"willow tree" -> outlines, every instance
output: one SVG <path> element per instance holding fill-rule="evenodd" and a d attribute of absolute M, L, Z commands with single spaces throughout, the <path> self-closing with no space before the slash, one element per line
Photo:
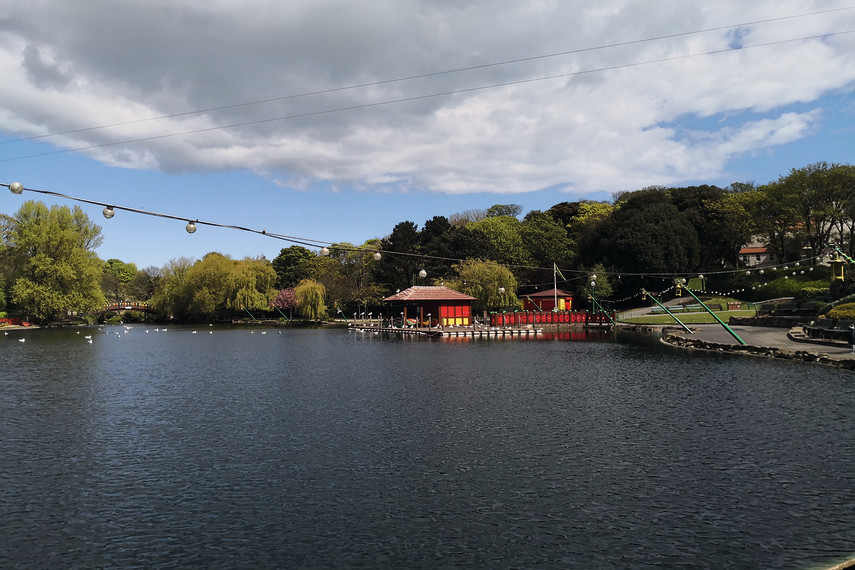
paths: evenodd
<path fill-rule="evenodd" d="M 101 228 L 92 222 L 80 207 L 53 206 L 49 208 L 42 202 L 29 201 L 24 203 L 15 215 L 9 231 L 4 234 L 14 277 L 12 300 L 15 305 L 33 320 L 43 323 L 59 320 L 70 311 L 87 312 L 106 303 L 100 284 L 103 265 L 94 252 L 101 242 Z"/>
<path fill-rule="evenodd" d="M 472 309 L 477 312 L 501 308 L 517 308 L 522 305 L 516 295 L 518 284 L 512 272 L 506 267 L 495 262 L 475 261 L 465 261 L 454 266 L 458 277 L 447 282 L 450 287 L 476 298 Z"/>
<path fill-rule="evenodd" d="M 298 313 L 308 320 L 312 320 L 317 321 L 326 315 L 326 308 L 324 300 L 326 292 L 324 286 L 316 281 L 308 279 L 302 280 L 294 290 L 296 299 Z"/>
<path fill-rule="evenodd" d="M 268 310 L 271 302 L 277 294 L 275 287 L 277 275 L 271 264 L 266 258 L 248 258 L 235 262 L 232 268 L 229 280 L 229 305 L 234 309 L 261 310 Z"/>

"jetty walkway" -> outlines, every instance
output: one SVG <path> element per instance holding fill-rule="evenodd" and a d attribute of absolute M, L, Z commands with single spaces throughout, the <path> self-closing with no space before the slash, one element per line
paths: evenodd
<path fill-rule="evenodd" d="M 543 333 L 543 328 L 509 327 L 472 326 L 466 327 L 392 327 L 373 324 L 357 324 L 348 324 L 348 328 L 356 331 L 377 332 L 400 334 L 411 336 L 450 337 L 489 338 L 516 337 L 535 337 Z"/>

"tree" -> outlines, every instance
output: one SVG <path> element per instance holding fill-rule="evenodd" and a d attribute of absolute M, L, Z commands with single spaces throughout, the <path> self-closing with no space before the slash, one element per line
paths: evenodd
<path fill-rule="evenodd" d="M 234 311 L 253 310 L 266 310 L 277 292 L 274 286 L 276 282 L 277 276 L 270 262 L 262 256 L 258 258 L 247 258 L 233 263 L 228 280 L 228 297 L 227 306 Z"/>
<path fill-rule="evenodd" d="M 293 317 L 293 311 L 297 308 L 296 295 L 294 289 L 286 289 L 280 290 L 275 298 L 270 301 L 270 307 L 272 308 L 289 311 L 292 319 Z"/>
<path fill-rule="evenodd" d="M 306 248 L 298 245 L 294 245 L 287 248 L 281 249 L 279 255 L 273 259 L 272 264 L 277 276 L 277 281 L 276 286 L 281 289 L 288 288 L 292 288 L 305 279 L 313 277 L 314 262 L 317 256 L 313 252 Z"/>
<path fill-rule="evenodd" d="M 615 207 L 609 203 L 584 200 L 577 202 L 563 202 L 555 205 L 547 211 L 551 216 L 562 224 L 566 231 L 572 247 L 580 241 L 581 236 L 591 231 L 594 226 L 606 218 L 614 211 Z"/>
<path fill-rule="evenodd" d="M 716 200 L 704 201 L 702 205 L 707 222 L 710 228 L 707 234 L 709 240 L 705 245 L 709 257 L 718 265 L 723 265 L 737 266 L 739 253 L 742 246 L 750 242 L 755 232 L 756 225 L 748 210 L 751 194 L 747 192 L 743 193 L 728 192 L 720 199 Z"/>
<path fill-rule="evenodd" d="M 497 254 L 497 261 L 503 264 L 513 266 L 515 275 L 520 275 L 525 272 L 525 268 L 520 267 L 529 265 L 530 261 L 529 253 L 525 246 L 521 231 L 522 223 L 514 217 L 508 216 L 499 216 L 497 217 L 489 217 L 469 225 L 468 229 L 484 234 L 491 242 Z"/>
<path fill-rule="evenodd" d="M 786 177 L 782 177 L 776 182 L 768 185 L 767 191 L 783 201 L 790 207 L 798 223 L 798 229 L 790 228 L 802 234 L 811 249 L 813 256 L 817 256 L 828 245 L 833 230 L 845 216 L 844 205 L 847 199 L 847 187 L 838 183 L 834 173 L 840 169 L 841 165 L 830 165 L 825 162 L 818 162 L 799 169 L 793 169 Z"/>
<path fill-rule="evenodd" d="M 195 262 L 186 256 L 169 261 L 161 270 L 161 277 L 151 301 L 162 316 L 170 319 L 175 318 L 181 320 L 189 316 L 189 307 L 193 297 L 192 292 L 185 284 L 186 275 Z"/>
<path fill-rule="evenodd" d="M 609 218 L 598 224 L 590 239 L 585 239 L 579 252 L 583 262 L 591 266 L 599 262 L 626 272 L 649 273 L 681 273 L 698 271 L 700 247 L 695 229 L 681 214 L 666 192 L 656 189 L 634 192 L 625 198 Z"/>
<path fill-rule="evenodd" d="M 118 259 L 109 259 L 105 262 L 101 281 L 103 290 L 106 296 L 111 300 L 117 303 L 127 299 L 128 297 L 129 285 L 134 278 L 137 272 L 136 264 L 130 263 L 126 263 Z"/>
<path fill-rule="evenodd" d="M 129 286 L 130 294 L 137 300 L 146 302 L 152 299 L 163 276 L 163 270 L 155 266 L 148 266 L 137 271 Z"/>
<path fill-rule="evenodd" d="M 417 226 L 414 222 L 406 221 L 397 224 L 389 236 L 381 240 L 382 258 L 376 266 L 375 278 L 378 283 L 386 287 L 388 291 L 402 290 L 410 287 L 414 284 L 416 276 L 421 269 L 423 261 L 416 256 L 420 253 L 420 238 Z"/>
<path fill-rule="evenodd" d="M 295 294 L 298 312 L 308 320 L 318 321 L 327 314 L 324 299 L 326 292 L 323 285 L 313 280 L 307 279 L 301 282 L 295 289 Z"/>
<path fill-rule="evenodd" d="M 383 297 L 383 287 L 372 280 L 382 257 L 374 259 L 381 248 L 381 240 L 373 239 L 365 242 L 362 246 L 358 247 L 348 243 L 334 244 L 330 249 L 330 259 L 334 261 L 328 273 L 324 274 L 320 281 L 326 288 L 327 296 L 339 309 L 341 305 L 356 305 L 357 309 L 361 306 L 377 305 Z"/>
<path fill-rule="evenodd" d="M 521 214 L 523 209 L 521 205 L 515 204 L 509 204 L 503 205 L 499 203 L 488 208 L 486 212 L 486 217 L 495 217 L 508 216 L 516 218 Z"/>
<path fill-rule="evenodd" d="M 49 208 L 41 202 L 29 201 L 22 205 L 14 217 L 14 223 L 5 237 L 10 251 L 15 279 L 12 289 L 12 301 L 36 322 L 47 323 L 58 320 L 69 311 L 86 312 L 103 305 L 106 301 L 100 286 L 102 264 L 93 251 L 101 242 L 100 227 L 91 222 L 81 209 L 56 206 Z"/>
<path fill-rule="evenodd" d="M 501 308 L 519 308 L 521 304 L 516 294 L 518 283 L 512 272 L 508 268 L 494 262 L 474 261 L 465 261 L 454 266 L 458 276 L 451 280 L 449 284 L 453 289 L 463 292 L 476 298 L 472 309 L 477 312 Z"/>
<path fill-rule="evenodd" d="M 594 265 L 589 275 L 585 275 L 585 279 L 583 279 L 577 289 L 577 294 L 580 299 L 586 299 L 592 295 L 599 301 L 610 298 L 614 292 L 613 286 L 607 274 L 605 266 L 600 263 Z M 592 282 L 596 285 L 591 285 Z"/>
<path fill-rule="evenodd" d="M 554 263 L 563 264 L 569 261 L 572 257 L 570 240 L 568 239 L 566 230 L 547 213 L 537 210 L 533 210 L 526 215 L 520 229 L 521 235 L 531 263 L 542 269 L 529 271 L 527 276 L 529 282 L 539 282 L 552 275 L 552 268 Z"/>
<path fill-rule="evenodd" d="M 190 318 L 204 318 L 211 320 L 217 317 L 224 317 L 226 309 L 232 309 L 229 302 L 229 291 L 231 287 L 231 276 L 233 261 L 227 257 L 217 252 L 211 252 L 195 263 L 187 270 L 183 283 L 190 301 L 188 309 Z"/>
<path fill-rule="evenodd" d="M 487 217 L 486 210 L 480 209 L 470 209 L 462 212 L 456 213 L 449 216 L 449 221 L 452 226 L 463 228 L 472 222 L 478 221 Z"/>

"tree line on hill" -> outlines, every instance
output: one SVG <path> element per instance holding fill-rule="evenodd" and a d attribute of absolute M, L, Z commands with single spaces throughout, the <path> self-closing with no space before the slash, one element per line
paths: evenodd
<path fill-rule="evenodd" d="M 398 222 L 387 236 L 359 244 L 337 243 L 318 253 L 297 244 L 283 249 L 273 261 L 261 257 L 236 260 L 215 251 L 198 260 L 177 258 L 160 267 L 141 268 L 118 259 L 100 260 L 94 252 L 101 241 L 100 228 L 78 207 L 48 206 L 36 201 L 24 203 L 15 215 L 2 217 L 0 308 L 44 323 L 60 320 L 72 312 L 85 313 L 112 301 L 144 301 L 161 311 L 161 317 L 184 321 L 231 319 L 260 312 L 291 319 L 296 314 L 312 320 L 366 312 L 388 295 L 418 284 L 444 284 L 477 297 L 475 311 L 518 307 L 520 296 L 551 287 L 558 274 L 559 287 L 583 298 L 589 294 L 591 274 L 597 274 L 596 290 L 598 298 L 629 297 L 643 287 L 653 290 L 675 277 L 703 273 L 713 280 L 739 285 L 740 248 L 754 240 L 768 246 L 782 263 L 819 257 L 832 242 L 855 256 L 855 166 L 823 163 L 807 165 L 763 186 L 737 182 L 727 188 L 705 185 L 674 188 L 654 187 L 615 194 L 611 203 L 586 200 L 559 202 L 546 211 L 535 210 L 524 213 L 520 205 L 504 204 L 429 219 L 420 227 L 410 220 Z M 787 285 L 795 297 L 802 290 L 828 290 L 828 281 L 816 283 L 807 278 L 794 278 Z M 849 278 L 832 293 L 841 295 L 855 288 Z"/>

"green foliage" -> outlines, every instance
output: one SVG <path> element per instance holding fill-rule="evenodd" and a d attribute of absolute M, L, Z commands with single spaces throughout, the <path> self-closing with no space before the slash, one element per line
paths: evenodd
<path fill-rule="evenodd" d="M 466 261 L 454 266 L 458 276 L 450 281 L 447 286 L 477 298 L 472 307 L 475 312 L 494 310 L 501 308 L 519 308 L 523 305 L 516 296 L 518 284 L 512 272 L 506 267 L 493 262 L 475 261 Z"/>
<path fill-rule="evenodd" d="M 779 278 L 769 282 L 763 287 L 757 290 L 754 294 L 749 296 L 762 299 L 770 299 L 782 297 L 793 297 L 797 299 L 802 299 L 804 290 L 821 290 L 824 284 L 822 281 L 805 281 L 801 279 L 790 277 Z"/>
<path fill-rule="evenodd" d="M 496 261 L 502 264 L 514 266 L 525 266 L 530 264 L 530 255 L 522 235 L 522 223 L 514 217 L 508 216 L 498 216 L 496 217 L 489 217 L 469 225 L 470 230 L 481 233 L 488 238 L 497 253 Z M 520 272 L 517 268 L 514 268 L 516 275 Z"/>
<path fill-rule="evenodd" d="M 126 263 L 118 259 L 109 259 L 104 264 L 101 282 L 102 289 L 106 297 L 112 301 L 119 302 L 128 299 L 128 295 L 129 285 L 136 275 L 137 271 L 136 265 L 132 263 Z"/>
<path fill-rule="evenodd" d="M 621 204 L 610 217 L 600 223 L 590 237 L 580 243 L 580 258 L 591 265 L 598 262 L 630 272 L 673 273 L 697 271 L 700 260 L 700 247 L 696 230 L 681 214 L 666 192 L 658 190 L 645 190 L 623 197 Z"/>
<path fill-rule="evenodd" d="M 129 294 L 132 299 L 142 302 L 148 301 L 152 299 L 163 276 L 163 269 L 153 266 L 149 266 L 137 271 L 128 287 Z"/>
<path fill-rule="evenodd" d="M 229 273 L 227 293 L 227 306 L 234 310 L 264 310 L 268 308 L 271 301 L 277 293 L 274 286 L 277 278 L 276 273 L 270 263 L 263 258 L 249 258 L 233 263 Z"/>
<path fill-rule="evenodd" d="M 188 308 L 189 314 L 210 319 L 220 316 L 224 316 L 226 310 L 229 306 L 229 298 L 228 294 L 230 283 L 231 272 L 234 264 L 232 260 L 218 253 L 212 252 L 207 255 L 188 269 L 184 281 L 190 301 Z"/>
<path fill-rule="evenodd" d="M 529 281 L 540 282 L 547 280 L 551 276 L 553 264 L 564 265 L 570 261 L 571 243 L 567 236 L 566 230 L 547 213 L 535 210 L 527 214 L 520 228 L 520 233 L 531 264 L 543 269 L 529 271 L 526 277 Z"/>
<path fill-rule="evenodd" d="M 377 281 L 384 284 L 390 291 L 407 289 L 414 284 L 416 276 L 422 267 L 423 260 L 413 256 L 420 254 L 420 237 L 417 225 L 410 221 L 404 221 L 395 226 L 390 236 L 381 240 L 381 248 L 384 253 L 381 260 L 374 268 L 374 276 Z M 393 253 L 400 253 L 405 255 L 397 255 Z"/>
<path fill-rule="evenodd" d="M 49 208 L 40 202 L 30 201 L 24 203 L 14 217 L 14 224 L 6 236 L 15 276 L 12 292 L 13 302 L 35 322 L 44 323 L 60 319 L 69 311 L 86 312 L 106 303 L 99 284 L 103 266 L 93 251 L 101 242 L 100 227 L 91 222 L 79 207 L 71 208 L 55 206 Z"/>
<path fill-rule="evenodd" d="M 486 212 L 486 217 L 496 217 L 507 216 L 516 218 L 521 214 L 523 209 L 521 205 L 515 204 L 497 204 L 488 208 Z"/>
<path fill-rule="evenodd" d="M 855 320 L 855 303 L 845 303 L 838 305 L 826 313 L 825 317 L 840 320 Z"/>
<path fill-rule="evenodd" d="M 184 257 L 171 260 L 162 268 L 160 279 L 152 299 L 152 304 L 158 309 L 162 317 L 183 320 L 189 317 L 189 309 L 193 294 L 185 284 L 185 278 L 188 271 L 194 262 L 189 258 Z"/>
<path fill-rule="evenodd" d="M 277 257 L 271 262 L 277 276 L 277 282 L 275 286 L 280 289 L 293 288 L 301 281 L 313 276 L 314 263 L 317 256 L 313 252 L 306 248 L 298 245 L 293 245 L 288 248 L 282 249 Z"/>
<path fill-rule="evenodd" d="M 297 304 L 298 313 L 302 315 L 305 319 L 313 321 L 318 321 L 326 317 L 326 307 L 324 300 L 326 292 L 324 286 L 316 281 L 307 279 L 302 281 L 294 290 Z"/>
<path fill-rule="evenodd" d="M 248 258 L 236 261 L 216 252 L 211 252 L 194 263 L 187 259 L 173 260 L 162 272 L 152 302 L 165 316 L 183 320 L 211 320 L 239 315 L 246 310 L 269 310 L 271 301 L 276 295 L 276 274 L 269 261 L 263 258 Z"/>

